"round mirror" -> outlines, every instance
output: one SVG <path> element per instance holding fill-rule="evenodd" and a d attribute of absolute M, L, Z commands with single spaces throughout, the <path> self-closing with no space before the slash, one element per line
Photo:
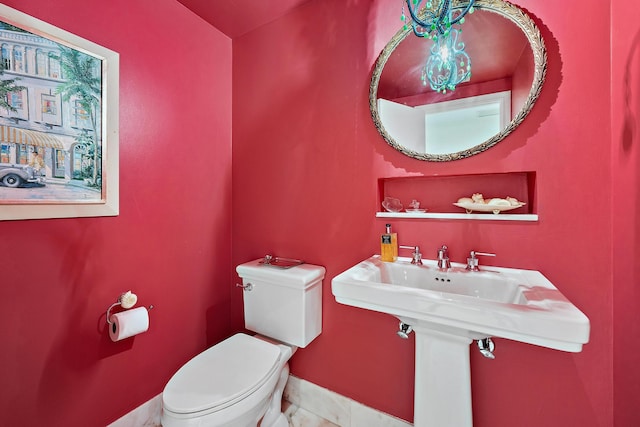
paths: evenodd
<path fill-rule="evenodd" d="M 476 0 L 474 13 L 467 14 L 459 36 L 471 61 L 471 76 L 452 91 L 436 92 L 424 81 L 423 74 L 434 41 L 427 38 L 416 37 L 410 29 L 401 29 L 386 46 L 377 59 L 370 87 L 369 103 L 373 119 L 379 132 L 390 145 L 404 154 L 417 159 L 429 161 L 448 161 L 466 158 L 484 151 L 502 140 L 520 124 L 531 110 L 540 93 L 546 74 L 547 57 L 544 42 L 537 27 L 528 15 L 516 6 L 501 0 Z M 461 1 L 454 1 L 452 5 L 460 7 Z"/>

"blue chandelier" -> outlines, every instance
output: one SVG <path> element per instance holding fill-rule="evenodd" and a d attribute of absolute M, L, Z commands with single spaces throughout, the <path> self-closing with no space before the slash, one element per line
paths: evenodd
<path fill-rule="evenodd" d="M 413 32 L 416 36 L 431 39 L 434 43 L 430 51 L 430 55 L 426 62 L 422 75 L 423 84 L 429 84 L 432 89 L 445 94 L 447 90 L 454 90 L 457 85 L 469 79 L 471 72 L 471 62 L 469 56 L 464 50 L 464 43 L 458 40 L 462 29 L 452 28 L 456 24 L 463 24 L 467 13 L 473 13 L 475 0 L 469 0 L 466 6 L 452 9 L 452 0 L 405 0 L 411 17 L 411 24 Z M 406 19 L 403 7 L 401 19 L 405 24 L 407 30 Z"/>
<path fill-rule="evenodd" d="M 432 90 L 439 92 L 444 93 L 448 90 L 454 90 L 457 85 L 469 79 L 471 74 L 471 61 L 469 56 L 464 49 L 464 43 L 458 40 L 459 32 L 457 29 L 453 29 L 445 36 L 438 37 L 434 42 L 431 48 L 431 52 L 422 71 L 422 80 L 424 85 L 429 84 Z"/>

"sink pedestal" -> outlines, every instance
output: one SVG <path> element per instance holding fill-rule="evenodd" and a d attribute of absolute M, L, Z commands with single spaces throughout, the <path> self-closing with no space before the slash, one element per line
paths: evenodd
<path fill-rule="evenodd" d="M 433 330 L 414 326 L 416 359 L 415 374 L 414 427 L 472 427 L 471 379 L 470 374 L 470 351 L 469 346 L 472 341 L 470 338 L 448 334 Z"/>

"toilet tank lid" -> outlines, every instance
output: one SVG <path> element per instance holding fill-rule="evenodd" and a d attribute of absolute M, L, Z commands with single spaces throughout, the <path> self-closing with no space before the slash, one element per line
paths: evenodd
<path fill-rule="evenodd" d="M 236 270 L 240 278 L 258 281 L 262 281 L 294 287 L 303 289 L 323 279 L 325 274 L 325 269 L 324 267 L 306 263 L 286 269 L 282 269 L 260 263 L 264 260 L 262 258 L 236 266 Z"/>
<path fill-rule="evenodd" d="M 163 392 L 163 404 L 165 409 L 178 414 L 192 414 L 230 405 L 242 399 L 263 385 L 280 365 L 281 352 L 278 346 L 248 335 L 239 333 L 223 341 L 194 357 L 179 369 L 168 382 Z"/>

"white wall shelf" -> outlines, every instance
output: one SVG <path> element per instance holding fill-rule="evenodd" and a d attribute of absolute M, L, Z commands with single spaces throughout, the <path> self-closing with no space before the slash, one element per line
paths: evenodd
<path fill-rule="evenodd" d="M 377 212 L 375 216 L 379 218 L 418 219 L 438 219 L 461 220 L 479 220 L 502 221 L 538 221 L 538 214 L 513 214 L 473 213 L 469 214 L 465 213 L 447 213 L 427 212 L 423 213 L 395 212 Z"/>

